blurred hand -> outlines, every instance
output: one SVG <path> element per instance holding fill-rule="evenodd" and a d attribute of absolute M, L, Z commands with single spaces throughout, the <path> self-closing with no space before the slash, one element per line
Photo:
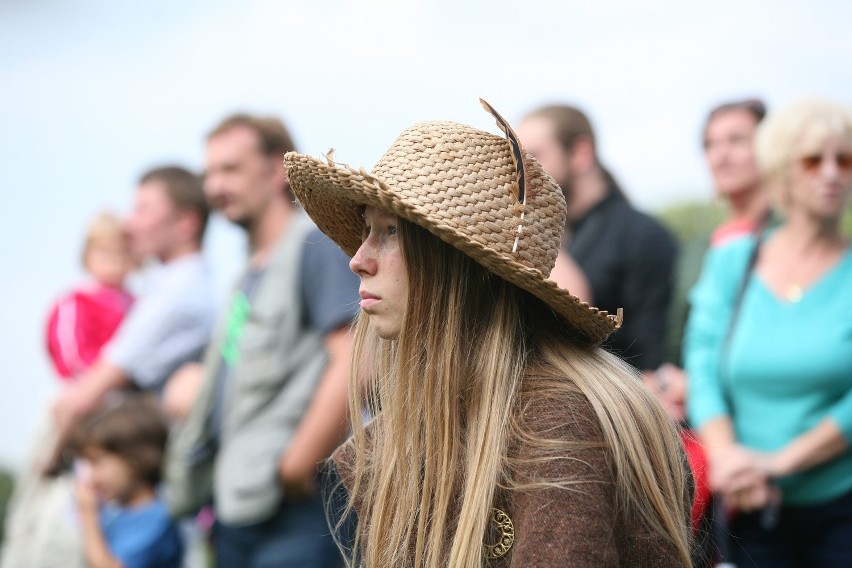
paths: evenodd
<path fill-rule="evenodd" d="M 39 465 L 42 474 L 50 476 L 57 475 L 66 469 L 70 464 L 67 454 L 67 445 L 73 428 L 89 410 L 90 404 L 88 397 L 79 384 L 75 383 L 67 387 L 53 404 L 52 412 L 55 428 L 55 436 L 51 441 L 53 447 L 45 453 L 46 457 L 45 462 Z"/>
<path fill-rule="evenodd" d="M 289 477 L 284 477 L 284 474 L 279 467 L 279 474 L 280 480 L 284 488 L 284 499 L 291 500 L 298 499 L 316 494 L 316 485 L 313 476 L 297 478 Z"/>
<path fill-rule="evenodd" d="M 53 415 L 56 426 L 60 433 L 67 434 L 80 419 L 83 416 L 89 411 L 91 405 L 88 395 L 79 383 L 71 385 L 65 389 L 54 404 L 53 409 Z"/>
<path fill-rule="evenodd" d="M 715 492 L 727 495 L 732 495 L 738 491 L 745 489 L 758 473 L 758 477 L 767 477 L 759 471 L 754 454 L 739 444 L 733 444 L 725 448 L 717 450 L 709 454 L 710 470 L 709 478 L 711 489 Z"/>
<path fill-rule="evenodd" d="M 769 480 L 764 478 L 763 482 L 757 482 L 743 489 L 725 497 L 725 503 L 731 508 L 745 512 L 749 512 L 763 509 L 771 504 L 779 505 L 782 498 L 780 489 L 770 483 Z"/>
<path fill-rule="evenodd" d="M 709 455 L 710 465 L 710 484 L 712 489 L 723 496 L 729 506 L 738 510 L 751 511 L 763 508 L 771 503 L 778 503 L 781 499 L 781 493 L 771 482 L 772 478 L 782 475 L 779 466 L 778 453 L 769 453 L 757 452 L 740 445 L 733 445 Z"/>
<path fill-rule="evenodd" d="M 317 490 L 316 483 L 316 465 L 309 469 L 302 460 L 295 458 L 292 452 L 285 452 L 281 457 L 278 464 L 278 474 L 279 480 L 284 488 L 284 499 L 298 499 L 315 494 Z"/>
<path fill-rule="evenodd" d="M 75 487 L 75 496 L 78 508 L 82 514 L 97 512 L 99 503 L 98 498 L 91 480 L 86 478 L 81 478 L 76 480 Z"/>

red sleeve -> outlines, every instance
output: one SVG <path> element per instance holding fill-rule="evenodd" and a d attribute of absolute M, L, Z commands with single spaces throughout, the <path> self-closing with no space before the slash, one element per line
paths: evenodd
<path fill-rule="evenodd" d="M 69 379 L 74 375 L 73 367 L 79 359 L 79 354 L 76 348 L 76 340 L 74 331 L 76 316 L 76 304 L 73 294 L 60 298 L 52 307 L 48 315 L 46 330 L 46 345 L 49 356 L 55 370 L 62 379 Z"/>
<path fill-rule="evenodd" d="M 79 290 L 60 298 L 49 312 L 47 327 L 47 351 L 59 376 L 66 379 L 79 375 L 90 367 L 97 359 L 101 351 L 117 330 L 132 304 L 132 299 L 126 292 L 103 288 L 90 291 Z"/>

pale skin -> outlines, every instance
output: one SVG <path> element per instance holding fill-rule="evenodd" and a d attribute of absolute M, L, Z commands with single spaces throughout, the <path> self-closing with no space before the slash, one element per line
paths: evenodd
<path fill-rule="evenodd" d="M 371 328 L 383 339 L 396 339 L 401 331 L 408 298 L 408 277 L 398 236 L 398 217 L 390 213 L 368 205 L 364 211 L 365 230 L 363 243 L 350 262 L 350 269 L 362 279 L 359 291 L 361 298 L 361 309 L 368 314 Z"/>
<path fill-rule="evenodd" d="M 685 419 L 686 415 L 685 403 L 687 394 L 688 384 L 686 375 L 681 368 L 670 363 L 665 363 L 654 371 L 645 371 L 641 376 L 644 385 L 653 393 L 671 418 L 676 422 L 680 423 Z"/>
<path fill-rule="evenodd" d="M 103 238 L 92 241 L 86 252 L 84 264 L 86 269 L 94 280 L 105 286 L 122 288 L 126 278 L 132 267 L 131 257 L 127 240 L 121 235 L 114 238 Z"/>
<path fill-rule="evenodd" d="M 172 421 L 179 422 L 186 419 L 194 404 L 200 390 L 203 378 L 203 368 L 201 364 L 192 362 L 182 366 L 170 376 L 163 390 L 161 401 L 164 413 Z"/>
<path fill-rule="evenodd" d="M 788 208 L 787 220 L 765 244 L 755 270 L 771 290 L 783 299 L 792 282 L 806 289 L 818 280 L 839 261 L 850 245 L 840 231 L 840 219 L 852 191 L 852 172 L 838 163 L 837 155 L 852 153 L 851 141 L 836 137 L 831 137 L 817 148 L 806 138 L 799 143 L 794 156 L 821 155 L 818 167 L 809 170 L 797 158 L 791 165 L 786 181 Z M 730 417 L 722 416 L 707 422 L 699 431 L 710 461 L 710 486 L 722 494 L 731 507 L 747 511 L 761 508 L 778 496 L 769 484 L 771 479 L 804 471 L 831 460 L 847 450 L 849 445 L 836 422 L 830 418 L 824 419 L 775 452 L 758 452 L 737 443 Z"/>
<path fill-rule="evenodd" d="M 260 151 L 257 134 L 247 126 L 236 126 L 210 138 L 207 143 L 207 172 L 204 189 L 212 206 L 233 222 L 245 228 L 249 236 L 250 265 L 258 267 L 265 265 L 280 237 L 288 227 L 295 209 L 284 188 L 288 180 L 280 154 L 267 155 Z M 324 341 L 329 360 L 314 397 L 287 447 L 282 449 L 277 472 L 289 498 L 316 492 L 315 481 L 318 464 L 328 457 L 347 432 L 347 396 L 349 364 L 352 354 L 352 336 L 347 326 L 329 332 Z M 184 382 L 176 391 L 174 411 L 188 413 L 187 402 L 196 397 L 200 380 L 200 368 L 186 370 Z"/>
<path fill-rule="evenodd" d="M 82 531 L 83 544 L 87 565 L 92 568 L 122 568 L 123 564 L 111 554 L 101 529 L 98 514 L 98 503 L 96 495 L 89 485 L 80 481 L 75 488 L 75 492 Z"/>
<path fill-rule="evenodd" d="M 566 290 L 584 302 L 591 304 L 593 303 L 593 299 L 590 287 L 587 279 L 581 268 L 567 252 L 560 250 L 555 262 L 554 267 L 549 277 L 562 288 Z"/>

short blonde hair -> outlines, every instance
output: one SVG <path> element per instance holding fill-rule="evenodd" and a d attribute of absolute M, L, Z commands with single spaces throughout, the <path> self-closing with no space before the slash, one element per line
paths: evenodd
<path fill-rule="evenodd" d="M 113 213 L 105 211 L 96 215 L 90 222 L 86 231 L 85 240 L 81 258 L 82 265 L 86 268 L 87 260 L 94 243 L 106 241 L 119 242 L 126 245 L 128 237 L 125 232 L 121 221 L 119 217 Z"/>
<path fill-rule="evenodd" d="M 819 150 L 830 136 L 844 136 L 852 145 L 852 108 L 846 105 L 818 97 L 809 97 L 801 99 L 778 111 L 772 113 L 762 122 L 757 131 L 755 152 L 759 170 L 775 206 L 781 213 L 785 213 L 788 205 L 789 167 L 798 156 L 794 154 L 797 150 L 797 146 L 807 139 L 808 144 L 813 146 L 812 150 Z"/>

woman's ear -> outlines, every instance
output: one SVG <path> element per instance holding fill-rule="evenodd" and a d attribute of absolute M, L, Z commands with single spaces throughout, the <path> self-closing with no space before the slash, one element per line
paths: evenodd
<path fill-rule="evenodd" d="M 193 240 L 200 240 L 201 218 L 197 212 L 189 209 L 186 209 L 178 212 L 177 226 L 180 232 L 181 238 L 186 241 Z"/>
<path fill-rule="evenodd" d="M 289 180 L 285 164 L 284 165 L 283 157 L 273 155 L 268 158 L 270 160 L 274 176 L 276 180 L 282 180 L 285 188 L 289 188 Z"/>
<path fill-rule="evenodd" d="M 593 141 L 589 136 L 580 136 L 574 142 L 570 149 L 566 151 L 568 155 L 567 157 L 572 173 L 576 176 L 582 175 L 591 171 L 597 164 L 596 154 Z"/>

